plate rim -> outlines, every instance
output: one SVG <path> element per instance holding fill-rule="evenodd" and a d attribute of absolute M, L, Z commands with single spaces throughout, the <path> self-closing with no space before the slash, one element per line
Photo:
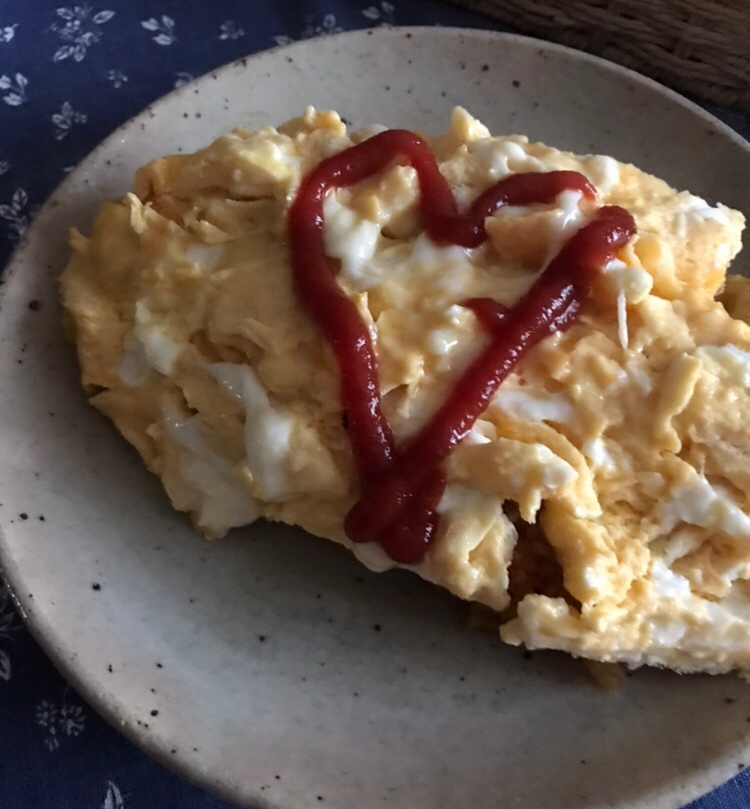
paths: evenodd
<path fill-rule="evenodd" d="M 624 77 L 682 107 L 743 151 L 750 161 L 750 142 L 695 101 L 637 71 L 580 49 L 534 37 L 490 28 L 422 25 L 397 26 L 359 28 L 274 46 L 239 57 L 209 70 L 189 82 L 156 98 L 116 127 L 79 161 L 75 167 L 51 192 L 0 272 L 0 317 L 9 284 L 19 270 L 25 254 L 43 233 L 44 219 L 57 204 L 57 198 L 65 194 L 92 161 L 151 112 L 194 90 L 198 84 L 207 84 L 212 77 L 235 68 L 250 69 L 259 62 L 281 52 L 286 53 L 309 48 L 312 42 L 362 39 L 365 43 L 393 37 L 425 37 L 458 36 L 506 42 L 547 52 L 557 53 L 617 76 Z M 0 525 L 0 582 L 4 583 L 25 627 L 59 672 L 89 706 L 113 728 L 157 763 L 187 782 L 233 805 L 251 805 L 245 802 L 248 797 L 256 809 L 279 809 L 279 804 L 273 803 L 259 790 L 239 796 L 218 774 L 197 769 L 179 755 L 170 755 L 169 744 L 160 743 L 159 738 L 138 725 L 134 719 L 120 711 L 117 705 L 98 694 L 86 671 L 77 666 L 74 650 L 61 642 L 53 627 L 36 614 L 24 593 L 22 574 L 9 559 L 10 550 L 4 529 Z M 707 763 L 691 769 L 691 775 L 700 774 L 715 790 L 734 776 L 733 764 L 721 762 L 730 755 L 725 751 Z M 692 795 L 692 800 L 708 793 L 702 791 Z M 644 793 L 638 800 L 649 800 L 649 793 Z M 744 745 L 750 749 L 750 732 Z"/>

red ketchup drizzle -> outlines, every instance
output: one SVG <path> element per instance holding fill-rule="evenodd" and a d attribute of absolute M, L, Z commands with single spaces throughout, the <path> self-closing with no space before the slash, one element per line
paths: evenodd
<path fill-rule="evenodd" d="M 484 328 L 491 331 L 497 326 L 508 313 L 508 307 L 490 298 L 472 298 L 463 302 L 463 306 L 470 309 Z"/>
<path fill-rule="evenodd" d="M 446 484 L 440 464 L 468 432 L 502 383 L 529 349 L 550 333 L 568 328 L 575 319 L 595 275 L 636 232 L 631 214 L 616 206 L 604 206 L 568 240 L 527 293 L 511 310 L 487 298 L 465 301 L 493 338 L 467 369 L 431 420 L 403 450 L 396 452 L 392 430 L 382 412 L 377 363 L 367 325 L 336 282 L 337 263 L 324 255 L 323 206 L 328 189 L 350 186 L 392 166 L 407 163 L 416 169 L 420 191 L 420 208 L 426 232 L 435 243 L 475 247 L 485 241 L 484 219 L 503 205 L 552 204 L 563 190 L 576 190 L 592 200 L 596 192 L 584 176 L 574 171 L 515 174 L 500 180 L 476 199 L 466 214 L 459 214 L 457 203 L 427 144 L 412 132 L 391 129 L 321 162 L 303 181 L 289 212 L 288 224 L 295 291 L 300 302 L 323 331 L 333 350 L 340 369 L 341 396 L 348 432 L 361 483 L 362 496 L 346 516 L 345 529 L 352 542 L 378 541 L 394 561 L 410 565 L 421 561 L 437 529 L 437 508 Z"/>

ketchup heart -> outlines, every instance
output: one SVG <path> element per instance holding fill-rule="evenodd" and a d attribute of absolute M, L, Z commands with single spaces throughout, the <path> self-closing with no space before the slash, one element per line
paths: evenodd
<path fill-rule="evenodd" d="M 490 343 L 468 367 L 448 397 L 425 427 L 404 448 L 396 448 L 392 431 L 382 411 L 377 360 L 366 323 L 336 282 L 336 264 L 325 255 L 323 203 L 329 189 L 351 186 L 394 165 L 408 163 L 416 170 L 420 191 L 420 211 L 427 234 L 434 243 L 476 247 L 486 239 L 484 220 L 502 205 L 552 204 L 561 192 L 572 189 L 593 200 L 597 191 L 582 174 L 572 171 L 521 173 L 503 178 L 478 197 L 465 214 L 459 214 L 457 203 L 425 140 L 407 130 L 388 130 L 321 162 L 303 180 L 287 215 L 294 286 L 299 302 L 320 327 L 333 350 L 340 370 L 341 399 L 362 493 L 345 518 L 346 535 L 354 542 L 378 542 L 393 560 L 404 565 L 419 563 L 437 534 L 439 516 L 436 511 L 446 485 L 441 463 L 470 430 L 502 383 L 532 346 L 549 334 L 569 328 L 576 319 L 596 274 L 637 231 L 632 215 L 616 205 L 597 208 L 589 222 L 572 235 L 519 302 L 509 309 L 485 298 L 465 302 L 492 335 Z"/>

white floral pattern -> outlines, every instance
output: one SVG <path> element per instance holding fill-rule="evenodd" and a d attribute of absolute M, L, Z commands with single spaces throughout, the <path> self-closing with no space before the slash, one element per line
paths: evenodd
<path fill-rule="evenodd" d="M 370 6 L 362 11 L 363 16 L 372 21 L 377 23 L 381 26 L 392 26 L 396 24 L 395 15 L 395 6 L 386 0 L 381 0 L 380 4 Z"/>
<path fill-rule="evenodd" d="M 235 40 L 245 35 L 245 31 L 240 27 L 238 27 L 234 21 L 226 21 L 221 24 L 219 38 L 221 40 Z"/>
<path fill-rule="evenodd" d="M 7 43 L 14 39 L 15 35 L 15 30 L 18 26 L 18 24 L 12 24 L 14 25 L 7 26 L 0 28 L 0 43 Z"/>
<path fill-rule="evenodd" d="M 75 111 L 72 107 L 70 103 L 66 101 L 62 106 L 60 112 L 52 115 L 51 119 L 55 126 L 55 131 L 54 136 L 58 141 L 64 139 L 69 133 L 75 123 L 83 123 L 87 122 L 87 115 L 83 113 Z"/>
<path fill-rule="evenodd" d="M 343 28 L 337 24 L 335 15 L 331 14 L 326 14 L 321 18 L 316 15 L 309 15 L 305 17 L 305 25 L 297 39 L 303 40 L 315 37 L 333 34 L 342 32 Z M 284 35 L 279 35 L 274 37 L 275 42 L 279 45 L 285 45 L 290 44 L 295 41 L 295 38 Z"/>
<path fill-rule="evenodd" d="M 175 80 L 173 86 L 175 89 L 180 87 L 194 80 L 194 77 L 190 72 L 180 71 L 175 74 Z"/>
<path fill-rule="evenodd" d="M 7 75 L 0 76 L 0 91 L 8 91 L 2 98 L 4 102 L 10 106 L 18 106 L 27 101 L 26 88 L 28 85 L 28 80 L 22 73 L 16 73 L 14 78 Z"/>
<path fill-rule="evenodd" d="M 63 20 L 63 24 L 55 22 L 50 27 L 66 44 L 59 47 L 53 56 L 53 61 L 58 62 L 71 58 L 76 62 L 81 62 L 85 57 L 89 47 L 100 40 L 102 36 L 101 25 L 110 21 L 116 13 L 110 10 L 102 10 L 94 13 L 92 7 L 88 5 L 69 7 L 61 7 L 56 10 L 57 16 Z"/>
<path fill-rule="evenodd" d="M 118 88 L 128 81 L 128 76 L 119 69 L 112 69 L 106 72 L 106 77 L 112 84 L 114 88 Z"/>
<path fill-rule="evenodd" d="M 8 653 L 4 650 L 0 649 L 0 680 L 8 681 L 10 679 L 12 670 L 11 663 L 11 659 Z"/>
<path fill-rule="evenodd" d="M 5 585 L 0 584 L 0 639 L 9 639 L 20 627 L 20 621 L 16 612 L 13 606 L 12 599 L 10 592 Z"/>
<path fill-rule="evenodd" d="M 15 243 L 23 236 L 31 221 L 38 210 L 38 206 L 29 207 L 28 193 L 22 188 L 16 188 L 8 204 L 0 204 L 0 219 L 5 221 L 10 240 Z"/>
<path fill-rule="evenodd" d="M 9 172 L 11 167 L 9 161 L 5 160 L 0 160 L 0 176 L 1 176 Z"/>
<path fill-rule="evenodd" d="M 113 781 L 107 781 L 107 788 L 104 801 L 102 805 L 102 809 L 124 809 L 125 803 L 119 788 Z"/>
<path fill-rule="evenodd" d="M 141 27 L 157 34 L 151 39 L 158 44 L 164 46 L 168 46 L 174 43 L 177 39 L 174 33 L 175 21 L 168 16 L 164 15 L 158 20 L 153 17 L 141 22 Z"/>
<path fill-rule="evenodd" d="M 68 703 L 68 687 L 66 687 L 61 704 L 59 706 L 50 700 L 43 700 L 39 702 L 35 710 L 35 724 L 44 729 L 45 733 L 43 742 L 49 751 L 57 750 L 64 739 L 76 737 L 82 733 L 85 727 L 86 715 L 82 705 Z"/>
<path fill-rule="evenodd" d="M 11 596 L 6 586 L 0 584 L 0 640 L 10 640 L 13 634 L 18 631 L 21 627 L 20 621 L 13 606 Z M 10 680 L 12 669 L 10 655 L 4 649 L 0 649 L 0 680 L 6 681 Z"/>

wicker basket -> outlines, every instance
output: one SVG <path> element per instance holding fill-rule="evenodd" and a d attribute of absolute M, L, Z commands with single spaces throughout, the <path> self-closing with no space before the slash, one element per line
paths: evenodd
<path fill-rule="evenodd" d="M 489 15 L 520 32 L 539 36 L 587 51 L 634 69 L 678 90 L 723 106 L 750 113 L 750 0 L 566 0 L 453 0 L 460 5 Z"/>

